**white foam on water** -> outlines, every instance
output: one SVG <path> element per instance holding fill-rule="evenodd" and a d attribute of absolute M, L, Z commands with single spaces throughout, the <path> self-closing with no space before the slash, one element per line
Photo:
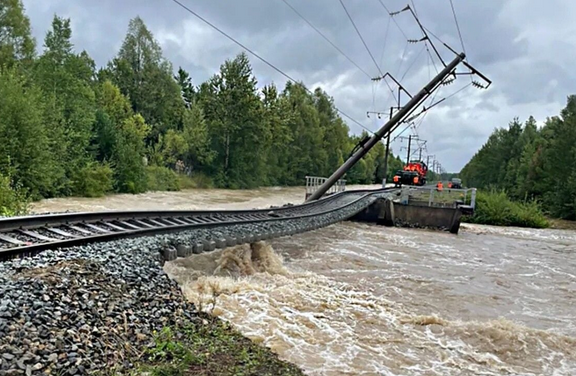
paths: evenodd
<path fill-rule="evenodd" d="M 378 292 L 388 283 L 400 295 L 404 289 L 394 281 L 411 281 L 421 287 L 442 281 L 437 277 L 430 279 L 407 273 L 397 273 L 393 281 L 385 274 L 377 285 L 369 278 L 350 279 L 354 264 L 345 269 L 341 263 L 348 263 L 350 258 L 390 266 L 379 258 L 371 256 L 365 248 L 356 253 L 350 247 L 329 259 L 318 257 L 325 254 L 319 247 L 313 261 L 325 263 L 320 270 L 329 270 L 344 280 L 286 267 L 276 252 L 269 245 L 259 244 L 258 252 L 245 246 L 211 254 L 205 254 L 166 264 L 166 271 L 180 282 L 187 297 L 207 311 L 232 323 L 248 337 L 269 347 L 283 358 L 299 365 L 310 375 L 368 374 L 388 375 L 507 374 L 573 374 L 576 370 L 576 339 L 556 333 L 530 328 L 505 319 L 482 321 L 464 321 L 444 318 L 434 314 L 417 314 L 411 304 L 406 305 L 388 299 Z M 411 300 L 421 297 L 417 291 L 405 291 Z M 358 268 L 356 273 L 373 273 L 373 269 Z M 213 264 L 194 259 L 211 256 Z M 418 249 L 418 242 L 398 242 L 393 244 L 409 244 Z M 199 270 L 198 265 L 209 265 L 209 269 Z M 334 262 L 334 269 L 327 264 Z"/>

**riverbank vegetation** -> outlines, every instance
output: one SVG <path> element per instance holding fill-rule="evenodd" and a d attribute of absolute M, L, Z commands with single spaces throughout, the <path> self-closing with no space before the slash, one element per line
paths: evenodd
<path fill-rule="evenodd" d="M 478 191 L 476 198 L 476 209 L 473 216 L 464 217 L 464 222 L 501 226 L 511 226 L 537 228 L 545 228 L 551 225 L 543 213 L 538 203 L 534 200 L 528 201 L 512 201 L 504 191 Z"/>
<path fill-rule="evenodd" d="M 258 85 L 247 56 L 242 54 L 224 62 L 218 71 L 204 83 L 193 83 L 189 72 L 182 68 L 176 70 L 163 55 L 160 46 L 141 18 L 137 17 L 130 21 L 127 34 L 116 56 L 103 67 L 98 67 L 87 51 L 72 45 L 71 20 L 55 16 L 39 51 L 20 0 L 4 0 L 0 9 L 0 28 L 6 36 L 0 39 L 0 176 L 10 177 L 10 189 L 17 187 L 33 199 L 61 196 L 101 196 L 111 192 L 140 193 L 149 190 L 174 190 L 190 186 L 209 186 L 229 188 L 248 188 L 271 185 L 302 185 L 306 175 L 327 176 L 339 166 L 365 135 L 352 135 L 337 111 L 330 96 L 319 87 L 312 92 L 299 83 L 287 83 L 284 88 Z M 384 146 L 379 143 L 346 177 L 349 183 L 366 183 L 381 182 L 383 177 Z M 390 160 L 390 174 L 402 166 L 400 160 L 393 156 Z"/>
<path fill-rule="evenodd" d="M 535 201 L 539 202 L 543 211 L 553 218 L 576 220 L 576 147 L 576 96 L 570 96 L 564 109 L 558 115 L 547 119 L 542 127 L 538 127 L 534 118 L 530 117 L 525 123 L 521 123 L 518 119 L 514 119 L 507 128 L 496 129 L 482 147 L 461 171 L 461 177 L 466 185 L 488 190 L 493 189 L 505 192 L 514 201 L 521 202 L 520 206 L 528 213 L 537 217 Z M 492 214 L 497 216 L 497 208 L 493 208 Z M 494 200 L 502 200 L 500 196 L 494 196 Z"/>
<path fill-rule="evenodd" d="M 29 199 L 26 192 L 14 186 L 8 177 L 4 177 L 0 175 L 0 216 L 12 216 L 25 214 L 28 210 Z"/>
<path fill-rule="evenodd" d="M 226 323 L 205 315 L 203 324 L 199 325 L 191 323 L 187 326 L 174 328 L 166 327 L 156 335 L 155 346 L 150 348 L 145 356 L 148 360 L 140 365 L 140 371 L 153 376 L 206 375 L 303 375 L 302 371 L 295 366 L 282 361 L 268 349 L 243 337 Z"/>

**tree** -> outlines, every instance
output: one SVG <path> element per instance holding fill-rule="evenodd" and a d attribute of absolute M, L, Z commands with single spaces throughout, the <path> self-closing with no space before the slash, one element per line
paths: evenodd
<path fill-rule="evenodd" d="M 147 188 L 146 171 L 144 161 L 144 157 L 145 147 L 144 140 L 148 133 L 149 129 L 141 115 L 137 114 L 124 120 L 120 125 L 119 133 L 113 155 L 113 165 L 116 177 L 116 184 L 118 192 L 137 193 L 145 192 Z"/>
<path fill-rule="evenodd" d="M 190 108 L 195 99 L 195 90 L 192 84 L 191 79 L 189 73 L 185 71 L 182 67 L 179 67 L 178 74 L 174 77 L 180 87 L 182 98 L 185 104 L 186 108 Z"/>
<path fill-rule="evenodd" d="M 183 157 L 186 166 L 192 170 L 197 168 L 201 169 L 210 164 L 213 160 L 215 155 L 210 146 L 211 142 L 204 116 L 202 109 L 199 105 L 194 104 L 184 112 L 183 123 L 183 130 L 182 135 L 186 146 L 185 153 Z"/>
<path fill-rule="evenodd" d="M 145 146 L 144 141 L 150 130 L 141 115 L 133 113 L 128 99 L 122 95 L 119 89 L 109 81 L 105 81 L 98 90 L 98 104 L 100 108 L 98 119 L 98 139 L 100 147 L 99 154 L 110 159 L 114 172 L 115 187 L 118 192 L 137 193 L 146 191 Z"/>
<path fill-rule="evenodd" d="M 24 13 L 24 8 L 21 0 L 0 0 L 0 66 L 11 66 L 17 62 L 21 62 L 25 64 L 31 63 L 35 54 L 35 41 L 31 35 L 30 24 L 28 17 Z"/>
<path fill-rule="evenodd" d="M 285 108 L 287 125 L 292 135 L 288 150 L 289 159 L 285 167 L 287 179 L 285 183 L 291 185 L 302 184 L 306 175 L 322 175 L 327 158 L 327 155 L 323 147 L 324 139 L 324 131 L 320 124 L 320 118 L 313 99 L 302 84 L 295 84 L 288 82 L 282 94 L 283 99 L 285 102 Z"/>
<path fill-rule="evenodd" d="M 314 91 L 314 100 L 315 106 L 318 112 L 319 120 L 319 124 L 323 134 L 323 140 L 322 147 L 326 155 L 325 164 L 322 168 L 320 174 L 324 176 L 330 175 L 334 171 L 344 162 L 344 155 L 346 151 L 349 140 L 349 129 L 338 115 L 332 98 L 319 88 Z"/>
<path fill-rule="evenodd" d="M 569 96 L 566 107 L 561 111 L 560 117 L 553 117 L 547 121 L 542 133 L 546 141 L 546 147 L 543 153 L 544 164 L 542 173 L 545 184 L 545 191 L 543 195 L 544 206 L 555 216 L 567 219 L 576 219 L 576 146 L 576 101 L 576 96 Z"/>
<path fill-rule="evenodd" d="M 262 91 L 263 112 L 263 120 L 267 129 L 269 129 L 271 136 L 270 146 L 265 165 L 268 183 L 274 185 L 283 185 L 288 184 L 291 179 L 287 174 L 288 165 L 291 158 L 289 146 L 293 140 L 293 135 L 290 128 L 287 113 L 286 102 L 285 98 L 279 96 L 276 86 L 272 84 L 264 87 Z"/>
<path fill-rule="evenodd" d="M 176 129 L 180 127 L 184 104 L 179 86 L 173 77 L 171 64 L 163 58 L 161 48 L 140 17 L 136 17 L 130 21 L 127 34 L 117 57 L 109 65 L 109 74 L 113 77 L 113 81 L 125 96 L 129 97 L 134 111 L 141 114 L 152 127 L 148 141 L 150 145 L 154 142 L 169 129 Z"/>
<path fill-rule="evenodd" d="M 44 105 L 41 91 L 37 88 L 26 83 L 14 69 L 0 70 L 0 174 L 10 177 L 15 185 L 27 188 L 34 197 L 51 196 L 54 192 L 54 188 L 58 175 L 46 130 L 43 123 Z"/>
<path fill-rule="evenodd" d="M 238 188 L 254 187 L 266 183 L 266 173 L 265 163 L 271 136 L 262 117 L 263 111 L 261 102 L 257 92 L 256 81 L 252 74 L 252 70 L 247 56 L 243 52 L 233 60 L 228 60 L 221 66 L 219 74 L 212 77 L 207 84 L 201 86 L 199 97 L 200 102 L 204 109 L 213 150 L 217 153 L 209 170 L 216 178 L 218 184 L 225 187 Z"/>
<path fill-rule="evenodd" d="M 58 190 L 65 194 L 71 193 L 70 183 L 73 179 L 75 173 L 79 171 L 91 161 L 91 157 L 88 152 L 92 135 L 92 127 L 95 121 L 95 95 L 92 88 L 93 62 L 86 53 L 75 55 L 71 41 L 71 35 L 70 20 L 55 16 L 52 23 L 52 29 L 48 31 L 45 40 L 45 51 L 36 63 L 34 78 L 45 93 L 46 97 L 50 104 L 47 108 L 46 122 L 53 131 L 50 138 L 54 153 L 58 158 L 58 163 L 64 170 L 63 178 L 59 184 Z"/>

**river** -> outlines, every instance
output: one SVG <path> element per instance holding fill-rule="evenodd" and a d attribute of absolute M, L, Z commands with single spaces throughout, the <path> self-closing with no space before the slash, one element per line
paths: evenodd
<path fill-rule="evenodd" d="M 345 222 L 304 234 L 272 240 L 268 243 L 241 247 L 194 256 L 165 264 L 165 270 L 180 283 L 187 297 L 205 310 L 230 322 L 247 336 L 270 347 L 283 358 L 301 366 L 310 375 L 576 375 L 576 232 L 568 230 L 503 228 L 464 224 L 458 236 L 442 232 L 384 227 L 361 223 Z M 101 199 L 53 199 L 35 203 L 33 211 L 153 209 L 221 209 L 258 208 L 303 200 L 304 188 L 267 188 L 247 191 L 197 190 L 113 196 Z"/>

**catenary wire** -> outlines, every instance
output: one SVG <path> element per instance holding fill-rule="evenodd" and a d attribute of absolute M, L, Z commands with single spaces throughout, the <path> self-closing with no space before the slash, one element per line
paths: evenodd
<path fill-rule="evenodd" d="M 295 13 L 303 20 L 314 30 L 327 42 L 335 49 L 341 54 L 351 63 L 369 78 L 373 78 L 369 74 L 354 61 L 327 37 L 316 27 L 296 9 L 286 0 L 281 0 L 285 4 Z"/>
<path fill-rule="evenodd" d="M 249 48 L 222 30 L 204 18 L 194 11 L 178 0 L 171 0 L 175 3 L 188 12 L 193 15 L 197 18 L 214 29 L 239 46 L 283 76 L 289 80 L 296 83 L 299 82 L 262 57 L 254 51 Z M 336 107 L 334 108 L 342 115 L 357 125 L 361 127 L 370 133 L 375 134 L 371 130 L 352 117 Z M 313 94 L 313 92 L 304 86 L 307 91 L 311 94 Z"/>
<path fill-rule="evenodd" d="M 348 17 L 353 26 L 362 42 L 367 51 L 381 76 L 383 75 L 379 65 L 378 64 L 369 48 L 365 41 L 356 25 L 346 7 L 343 1 L 344 0 L 340 0 L 340 3 Z"/>
<path fill-rule="evenodd" d="M 464 53 L 466 54 L 466 51 L 461 31 L 457 17 L 453 2 L 452 0 L 449 0 L 454 18 L 454 19 L 459 37 L 462 47 Z"/>

